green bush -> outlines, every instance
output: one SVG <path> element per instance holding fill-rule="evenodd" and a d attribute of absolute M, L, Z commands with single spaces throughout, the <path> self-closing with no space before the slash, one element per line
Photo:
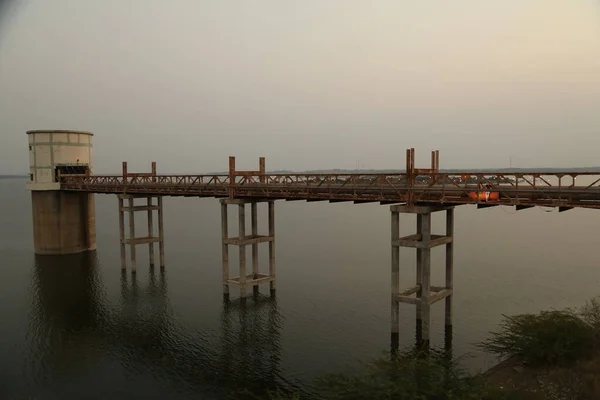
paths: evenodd
<path fill-rule="evenodd" d="M 528 363 L 535 365 L 559 365 L 568 364 L 585 357 L 595 348 L 596 338 L 596 332 L 594 326 L 569 309 L 564 311 L 547 311 L 536 314 L 526 314 L 514 316 L 505 316 L 499 332 L 492 332 L 492 337 L 483 342 L 479 346 L 488 352 L 502 356 L 516 357 Z"/>
<path fill-rule="evenodd" d="M 600 336 L 600 301 L 597 299 L 592 299 L 583 306 L 579 312 L 583 320 L 593 328 L 597 336 Z"/>
<path fill-rule="evenodd" d="M 339 400 L 378 399 L 401 400 L 436 400 L 440 399 L 455 400 L 482 400 L 483 387 L 478 380 L 468 376 L 452 361 L 446 358 L 443 354 L 432 352 L 426 355 L 411 352 L 392 357 L 381 358 L 367 364 L 355 374 L 332 374 L 320 379 L 319 382 L 324 398 Z"/>

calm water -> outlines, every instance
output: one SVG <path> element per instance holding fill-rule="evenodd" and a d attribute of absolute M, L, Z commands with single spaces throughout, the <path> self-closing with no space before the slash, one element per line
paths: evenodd
<path fill-rule="evenodd" d="M 165 198 L 166 270 L 149 270 L 146 247 L 138 247 L 138 276 L 121 275 L 119 258 L 117 200 L 113 195 L 96 196 L 98 251 L 92 254 L 59 258 L 40 258 L 33 255 L 29 193 L 24 188 L 25 180 L 0 180 L 0 398 L 13 399 L 107 398 L 113 396 L 132 398 L 239 398 L 237 391 L 246 388 L 256 391 L 277 384 L 310 393 L 315 377 L 325 373 L 342 371 L 389 350 L 390 227 L 388 206 L 292 202 L 276 202 L 278 289 L 276 299 L 262 298 L 245 306 L 222 304 L 221 288 L 220 213 L 216 199 Z M 471 354 L 464 362 L 474 371 L 490 367 L 496 361 L 472 347 L 498 325 L 501 315 L 575 306 L 598 294 L 600 274 L 596 252 L 600 245 L 599 211 L 577 210 L 561 213 L 532 209 L 515 213 L 512 209 L 459 207 L 456 212 L 454 354 Z M 414 343 L 414 306 L 401 305 L 401 347 Z M 432 306 L 433 345 L 443 344 L 443 301 Z M 401 249 L 403 287 L 414 283 L 414 251 Z M 443 282 L 443 249 L 432 250 L 433 285 Z M 414 232 L 414 217 L 401 216 L 401 228 L 406 235 Z M 265 209 L 259 207 L 259 229 L 266 229 Z M 444 230 L 443 214 L 434 216 L 433 226 Z M 267 245 L 261 245 L 261 264 L 266 267 Z M 231 266 L 236 266 L 236 247 L 231 252 Z M 230 232 L 235 232 L 236 219 L 230 217 Z M 146 227 L 140 215 L 138 231 Z"/>

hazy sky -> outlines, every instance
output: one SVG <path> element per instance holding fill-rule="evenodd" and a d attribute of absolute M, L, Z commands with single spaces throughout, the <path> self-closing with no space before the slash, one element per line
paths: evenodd
<path fill-rule="evenodd" d="M 26 129 L 78 129 L 94 131 L 95 173 L 120 171 L 120 161 L 128 160 L 132 171 L 148 170 L 150 161 L 157 160 L 159 172 L 203 172 L 227 169 L 227 155 L 237 155 L 239 168 L 255 168 L 259 156 L 267 156 L 267 169 L 355 168 L 358 159 L 365 168 L 403 168 L 405 148 L 416 147 L 417 165 L 427 166 L 430 150 L 439 149 L 442 168 L 507 167 L 511 156 L 515 167 L 600 165 L 600 0 L 346 0 L 258 1 L 194 0 L 15 0 L 0 25 L 0 173 L 26 173 L 28 166 Z"/>

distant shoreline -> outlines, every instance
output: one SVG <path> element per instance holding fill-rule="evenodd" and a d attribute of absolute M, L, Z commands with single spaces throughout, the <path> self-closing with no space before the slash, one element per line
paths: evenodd
<path fill-rule="evenodd" d="M 28 175 L 0 175 L 0 179 L 27 179 L 28 177 Z"/>
<path fill-rule="evenodd" d="M 524 173 L 542 173 L 553 174 L 558 172 L 571 173 L 600 173 L 600 166 L 594 167 L 559 168 L 555 167 L 545 168 L 491 168 L 487 169 L 483 168 L 465 169 L 440 169 L 440 173 L 454 174 L 473 173 L 507 174 Z M 294 170 L 278 170 L 266 171 L 266 174 L 303 174 L 307 175 L 314 174 L 338 174 L 342 175 L 351 174 L 401 174 L 405 173 L 405 169 L 319 169 L 317 170 L 298 171 Z M 219 172 L 159 172 L 159 175 L 229 175 L 229 171 L 221 171 Z M 28 174 L 21 175 L 0 175 L 0 179 L 28 179 Z M 94 175 L 105 176 L 120 176 L 122 172 L 112 173 L 99 172 Z"/>

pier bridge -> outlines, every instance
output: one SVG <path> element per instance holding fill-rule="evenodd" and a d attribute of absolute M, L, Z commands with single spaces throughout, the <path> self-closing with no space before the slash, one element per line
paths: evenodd
<path fill-rule="evenodd" d="M 121 263 L 122 270 L 127 268 L 126 247 L 130 248 L 130 268 L 133 273 L 137 268 L 136 246 L 148 244 L 151 265 L 155 264 L 154 244 L 158 244 L 160 267 L 165 265 L 163 202 L 164 196 L 210 197 L 219 199 L 222 217 L 222 282 L 224 295 L 229 297 L 230 285 L 239 286 L 241 298 L 245 298 L 249 287 L 258 294 L 259 285 L 268 283 L 271 293 L 275 291 L 276 274 L 275 253 L 275 201 L 314 201 L 366 203 L 376 202 L 391 207 L 391 273 L 392 335 L 398 333 L 398 303 L 414 304 L 417 309 L 417 321 L 424 340 L 429 341 L 430 305 L 445 299 L 445 321 L 447 328 L 452 326 L 454 226 L 454 210 L 456 206 L 473 205 L 479 208 L 510 206 L 520 210 L 538 206 L 555 208 L 560 212 L 578 208 L 600 209 L 600 173 L 591 172 L 523 171 L 514 172 L 474 171 L 441 172 L 439 151 L 432 151 L 429 168 L 416 168 L 414 148 L 406 149 L 406 163 L 403 171 L 390 173 L 268 173 L 264 157 L 259 158 L 258 170 L 244 171 L 237 170 L 235 157 L 229 157 L 229 171 L 222 174 L 195 174 L 175 175 L 158 173 L 156 163 L 152 162 L 150 172 L 130 172 L 125 161 L 122 165 L 122 173 L 115 175 L 95 175 L 92 166 L 92 134 L 88 132 L 57 130 L 28 131 L 30 160 L 30 181 L 27 185 L 32 195 L 35 252 L 41 255 L 71 254 L 96 249 L 94 194 L 114 194 L 118 199 Z M 416 249 L 416 283 L 400 289 L 400 269 L 399 252 L 401 247 Z M 431 248 L 445 245 L 445 286 L 431 286 Z M 400 214 L 413 214 L 417 216 L 416 230 L 410 235 L 400 236 Z M 259 203 L 268 203 L 268 230 L 259 235 L 257 207 Z M 228 206 L 238 206 L 238 236 L 230 236 L 228 230 Z M 229 246 L 239 246 L 239 274 L 231 277 L 229 261 Z M 446 225 L 443 232 L 437 234 L 432 231 L 431 215 L 436 212 L 446 212 Z M 258 264 L 258 249 L 260 243 L 267 243 L 269 255 L 268 270 L 261 272 Z M 147 213 L 147 233 L 137 237 L 134 212 Z M 246 246 L 252 246 L 251 271 L 246 270 Z M 246 232 L 246 207 L 250 203 L 251 232 Z M 126 235 L 126 212 L 128 216 L 128 235 Z M 157 215 L 157 234 L 154 222 L 155 211 Z"/>

